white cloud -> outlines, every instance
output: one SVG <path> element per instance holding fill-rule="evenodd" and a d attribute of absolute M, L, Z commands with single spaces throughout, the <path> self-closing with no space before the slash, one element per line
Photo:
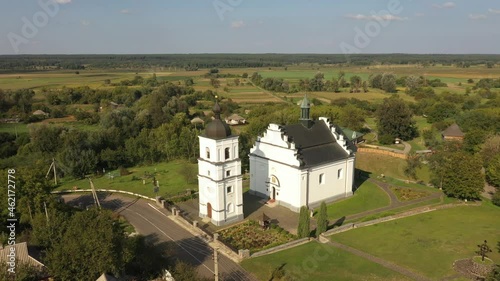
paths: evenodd
<path fill-rule="evenodd" d="M 474 20 L 482 20 L 487 18 L 487 16 L 482 14 L 470 14 L 469 17 L 469 19 Z"/>
<path fill-rule="evenodd" d="M 346 15 L 347 18 L 358 20 L 368 20 L 387 21 L 399 21 L 408 20 L 408 18 L 404 18 L 388 14 L 386 15 L 368 15 L 358 14 L 356 15 Z"/>
<path fill-rule="evenodd" d="M 234 21 L 231 23 L 231 27 L 237 29 L 241 28 L 245 26 L 244 22 L 241 20 L 239 21 Z"/>
<path fill-rule="evenodd" d="M 87 20 L 81 20 L 81 24 L 84 26 L 86 26 L 90 25 L 90 22 Z"/>
<path fill-rule="evenodd" d="M 435 8 L 443 9 L 444 8 L 448 9 L 456 7 L 456 4 L 453 2 L 446 2 L 442 4 L 433 4 L 432 6 Z"/>
<path fill-rule="evenodd" d="M 54 0 L 56 3 L 61 4 L 66 4 L 71 3 L 72 0 Z"/>
<path fill-rule="evenodd" d="M 500 10 L 498 10 L 490 8 L 488 11 L 491 13 L 498 14 L 500 14 Z"/>
<path fill-rule="evenodd" d="M 119 12 L 122 14 L 130 14 L 130 10 L 126 9 L 124 9 Z"/>

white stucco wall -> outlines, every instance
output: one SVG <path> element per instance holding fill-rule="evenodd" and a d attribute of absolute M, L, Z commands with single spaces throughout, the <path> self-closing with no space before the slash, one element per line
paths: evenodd
<path fill-rule="evenodd" d="M 241 164 L 238 153 L 238 136 L 220 140 L 214 140 L 200 136 L 200 157 L 198 161 L 199 204 L 199 213 L 200 217 L 206 217 L 208 210 L 207 204 L 210 203 L 212 210 L 212 222 L 216 225 L 221 225 L 243 219 L 243 206 Z M 225 149 L 229 148 L 229 159 L 225 158 Z M 227 187 L 231 186 L 231 191 L 228 193 Z M 207 155 L 207 147 L 211 154 Z"/>
<path fill-rule="evenodd" d="M 329 202 L 353 195 L 352 191 L 354 179 L 354 157 L 305 169 L 300 169 L 300 163 L 296 157 L 297 151 L 293 143 L 288 142 L 288 138 L 280 129 L 278 125 L 270 124 L 265 134 L 257 140 L 254 146 L 250 151 L 250 189 L 252 193 L 267 198 L 273 198 L 273 186 L 276 190 L 275 198 L 279 204 L 285 206 L 294 211 L 298 212 L 301 206 L 316 207 L 323 201 Z M 348 151 L 344 137 L 324 118 L 319 118 L 330 127 L 332 133 L 344 150 Z M 273 176 L 279 180 L 279 186 L 271 182 Z M 320 174 L 324 175 L 323 183 L 318 182 Z M 341 169 L 341 176 L 337 176 Z"/>

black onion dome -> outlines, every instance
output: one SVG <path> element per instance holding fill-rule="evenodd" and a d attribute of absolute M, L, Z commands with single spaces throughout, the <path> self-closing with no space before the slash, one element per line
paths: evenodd
<path fill-rule="evenodd" d="M 215 119 L 212 121 L 206 126 L 205 135 L 207 138 L 216 139 L 223 139 L 228 137 L 231 136 L 231 131 L 228 124 L 220 119 L 221 108 L 217 101 L 216 102 L 213 108 L 214 115 Z"/>

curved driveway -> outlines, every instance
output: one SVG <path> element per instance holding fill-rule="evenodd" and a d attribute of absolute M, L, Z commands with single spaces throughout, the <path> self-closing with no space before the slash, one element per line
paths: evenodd
<path fill-rule="evenodd" d="M 167 249 L 174 249 L 174 254 L 177 259 L 188 262 L 196 267 L 199 275 L 204 277 L 213 278 L 214 274 L 214 263 L 212 257 L 213 250 L 206 242 L 190 233 L 170 219 L 166 210 L 160 209 L 152 202 L 142 199 L 133 198 L 115 194 L 109 194 L 99 193 L 100 202 L 103 207 L 114 211 L 120 214 L 130 222 L 135 228 L 137 232 L 154 241 L 159 246 L 166 246 Z M 219 253 L 219 274 L 221 280 L 258 280 L 236 263 Z M 62 196 L 65 202 L 71 205 L 81 205 L 85 206 L 94 203 L 91 194 L 69 194 Z"/>

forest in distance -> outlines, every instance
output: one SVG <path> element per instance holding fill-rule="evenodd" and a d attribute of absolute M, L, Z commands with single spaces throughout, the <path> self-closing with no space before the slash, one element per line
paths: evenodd
<path fill-rule="evenodd" d="M 211 68 L 215 67 L 224 68 L 259 67 L 283 67 L 289 65 L 314 64 L 323 65 L 346 65 L 365 66 L 385 64 L 416 64 L 424 67 L 438 64 L 455 66 L 465 68 L 476 65 L 485 65 L 493 67 L 496 63 L 500 62 L 500 55 L 496 54 L 373 54 L 279 54 L 272 53 L 264 54 L 238 54 L 143 54 L 117 55 L 111 54 L 89 55 L 0 55 L 0 73 L 7 73 L 49 70 L 76 70 L 88 68 L 97 69 L 145 69 L 153 67 L 174 67 L 192 71 L 204 68 Z"/>

